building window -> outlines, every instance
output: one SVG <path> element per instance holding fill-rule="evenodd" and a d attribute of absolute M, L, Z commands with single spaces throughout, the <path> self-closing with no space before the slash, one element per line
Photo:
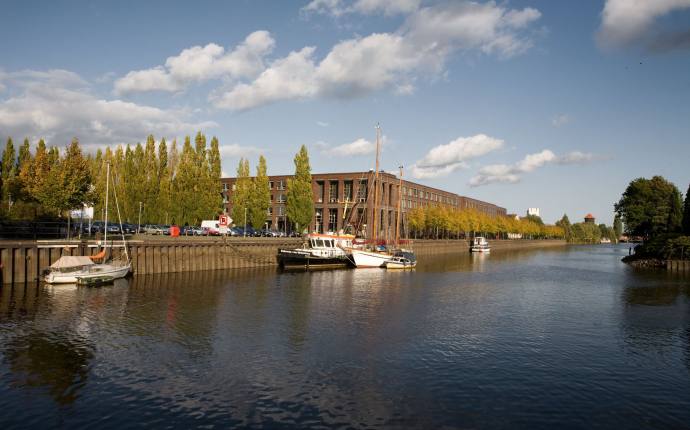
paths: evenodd
<path fill-rule="evenodd" d="M 267 210 L 267 214 L 268 216 L 272 216 L 273 214 L 273 209 L 270 205 Z"/>
<path fill-rule="evenodd" d="M 278 195 L 278 203 L 285 203 L 286 201 L 286 195 L 282 193 L 281 193 L 279 194 Z"/>
<path fill-rule="evenodd" d="M 319 233 L 323 233 L 323 209 L 318 207 L 315 211 L 315 216 L 316 232 Z"/>
<path fill-rule="evenodd" d="M 338 201 L 338 182 L 329 182 L 329 202 L 332 203 L 337 203 Z"/>
<path fill-rule="evenodd" d="M 329 209 L 329 216 L 328 231 L 334 232 L 337 231 L 337 214 L 338 210 L 336 209 Z"/>
<path fill-rule="evenodd" d="M 350 202 L 354 201 L 353 200 L 353 185 L 352 181 L 345 181 L 344 184 L 344 197 L 345 201 Z"/>
<path fill-rule="evenodd" d="M 323 181 L 317 181 L 316 192 L 316 202 L 321 203 L 323 202 L 324 194 L 324 188 L 325 186 Z"/>
<path fill-rule="evenodd" d="M 274 186 L 274 182 L 273 181 L 269 181 L 269 190 L 272 190 Z"/>
<path fill-rule="evenodd" d="M 284 216 L 285 214 L 285 210 L 284 206 L 278 206 L 277 209 L 277 215 L 280 216 Z"/>
<path fill-rule="evenodd" d="M 277 189 L 280 190 L 285 190 L 285 182 L 284 180 L 280 180 L 279 182 L 278 180 L 278 185 Z"/>
<path fill-rule="evenodd" d="M 358 191 L 358 201 L 361 202 L 365 202 L 367 199 L 367 181 L 365 180 L 361 180 L 359 184 Z"/>
<path fill-rule="evenodd" d="M 223 183 L 223 191 L 228 191 L 228 183 Z"/>

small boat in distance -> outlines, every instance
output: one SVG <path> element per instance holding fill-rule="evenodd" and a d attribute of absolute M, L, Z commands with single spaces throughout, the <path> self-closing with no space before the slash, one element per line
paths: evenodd
<path fill-rule="evenodd" d="M 471 243 L 470 250 L 471 252 L 488 253 L 490 252 L 490 247 L 488 242 L 484 237 L 478 236 L 474 238 L 473 237 L 472 245 Z"/>
<path fill-rule="evenodd" d="M 414 269 L 416 266 L 416 257 L 414 253 L 410 251 L 406 250 L 398 250 L 390 259 L 384 263 L 386 269 Z"/>
<path fill-rule="evenodd" d="M 306 236 L 306 242 L 302 248 L 290 249 L 279 249 L 277 257 L 279 266 L 284 269 L 312 269 L 343 268 L 349 266 L 351 262 L 346 251 L 342 248 L 345 246 L 352 246 L 351 242 L 354 237 L 349 235 L 340 236 L 324 234 L 310 234 Z"/>

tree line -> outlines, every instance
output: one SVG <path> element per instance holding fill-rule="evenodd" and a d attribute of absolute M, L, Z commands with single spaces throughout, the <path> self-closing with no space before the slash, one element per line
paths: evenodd
<path fill-rule="evenodd" d="M 208 147 L 206 136 L 199 131 L 193 141 L 186 135 L 180 151 L 175 140 L 169 146 L 163 137 L 157 144 L 153 135 L 148 136 L 145 144 L 125 145 L 97 150 L 95 154 L 83 154 L 78 139 L 74 139 L 63 153 L 55 145 L 48 148 L 43 139 L 39 140 L 33 153 L 27 138 L 16 152 L 12 138 L 7 139 L 0 166 L 0 183 L 2 202 L 0 210 L 0 217 L 15 219 L 53 219 L 67 216 L 66 211 L 92 204 L 95 219 L 103 219 L 106 187 L 106 165 L 110 164 L 110 200 L 117 198 L 123 221 L 138 223 L 140 212 L 142 223 L 173 224 L 197 224 L 204 219 L 215 219 L 223 209 L 221 178 L 221 162 L 218 139 L 213 136 Z M 115 219 L 115 213 L 111 212 L 110 219 Z"/>
<path fill-rule="evenodd" d="M 409 211 L 406 216 L 410 236 L 416 238 L 454 238 L 467 237 L 471 235 L 506 239 L 514 237 L 535 238 L 564 238 L 564 232 L 561 227 L 554 225 L 546 225 L 536 216 L 538 220 L 528 217 L 518 219 L 506 216 L 493 216 L 474 209 L 463 209 L 459 210 L 440 206 L 427 206 L 415 208 Z"/>
<path fill-rule="evenodd" d="M 562 228 L 564 233 L 564 237 L 568 243 L 578 243 L 583 244 L 588 243 L 592 244 L 596 243 L 600 243 L 602 239 L 607 239 L 614 243 L 617 243 L 622 233 L 622 229 L 619 217 L 614 218 L 614 228 L 602 223 L 597 225 L 596 223 L 580 222 L 572 225 L 566 213 L 560 220 L 556 222 L 556 225 Z"/>

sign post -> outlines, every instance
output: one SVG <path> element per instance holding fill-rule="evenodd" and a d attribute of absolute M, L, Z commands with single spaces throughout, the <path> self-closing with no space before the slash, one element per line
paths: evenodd
<path fill-rule="evenodd" d="M 220 215 L 219 218 L 219 230 L 220 234 L 224 235 L 228 233 L 228 231 L 229 219 L 227 215 Z"/>

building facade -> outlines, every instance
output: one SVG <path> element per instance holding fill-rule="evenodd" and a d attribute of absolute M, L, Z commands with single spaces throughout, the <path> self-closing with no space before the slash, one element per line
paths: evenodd
<path fill-rule="evenodd" d="M 399 178 L 388 172 L 379 172 L 378 190 L 373 190 L 374 172 L 351 172 L 349 173 L 335 173 L 313 174 L 312 179 L 315 213 L 308 231 L 323 232 L 336 232 L 341 230 L 361 233 L 368 237 L 373 233 L 374 197 L 378 191 L 377 236 L 383 238 L 394 238 L 398 204 L 400 198 L 401 224 L 406 225 L 405 215 L 409 210 L 419 207 L 440 206 L 458 209 L 474 209 L 493 216 L 506 215 L 506 209 L 493 204 L 404 180 L 400 182 Z M 267 213 L 265 227 L 285 231 L 290 230 L 289 222 L 286 218 L 287 182 L 291 175 L 269 176 L 269 183 L 271 203 Z M 230 213 L 232 208 L 232 196 L 236 178 L 221 178 L 226 213 Z M 242 225 L 244 220 L 232 220 L 235 224 Z"/>

